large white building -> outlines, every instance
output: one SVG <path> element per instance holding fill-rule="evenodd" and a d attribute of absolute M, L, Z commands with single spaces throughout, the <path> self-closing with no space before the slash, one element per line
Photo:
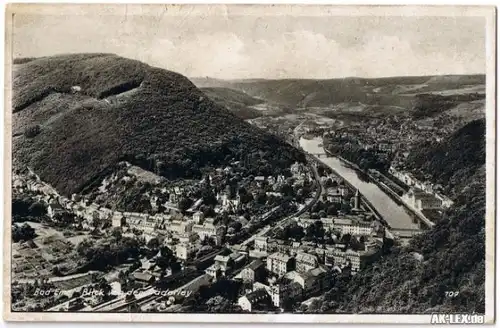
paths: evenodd
<path fill-rule="evenodd" d="M 405 194 L 402 198 L 407 204 L 416 209 L 420 211 L 427 209 L 436 209 L 438 210 L 442 208 L 442 201 L 433 194 L 422 191 L 423 190 L 418 190 L 412 187 L 409 192 Z"/>
<path fill-rule="evenodd" d="M 348 218 L 335 218 L 332 227 L 337 230 L 341 231 L 342 235 L 348 234 L 355 235 L 369 235 L 373 232 L 373 227 L 371 222 L 363 222 L 356 219 Z"/>

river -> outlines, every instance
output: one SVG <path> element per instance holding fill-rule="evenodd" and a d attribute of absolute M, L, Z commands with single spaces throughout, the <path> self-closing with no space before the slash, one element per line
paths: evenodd
<path fill-rule="evenodd" d="M 411 216 L 407 212 L 404 206 L 399 205 L 376 185 L 370 182 L 362 181 L 355 170 L 346 166 L 342 161 L 334 157 L 321 157 L 320 160 L 333 169 L 346 180 L 359 190 L 383 217 L 392 229 L 419 229 L 418 222 Z M 318 137 L 310 140 L 302 138 L 300 140 L 301 147 L 306 151 L 313 154 L 325 154 L 322 144 L 322 138 Z"/>

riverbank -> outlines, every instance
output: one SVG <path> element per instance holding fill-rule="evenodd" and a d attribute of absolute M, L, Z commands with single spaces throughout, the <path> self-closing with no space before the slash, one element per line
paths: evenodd
<path fill-rule="evenodd" d="M 408 204 L 395 192 L 391 188 L 374 176 L 368 172 L 364 172 L 358 165 L 347 160 L 340 156 L 333 155 L 331 152 L 326 149 L 324 149 L 325 154 L 328 156 L 337 158 L 343 163 L 350 168 L 367 177 L 369 181 L 375 184 L 388 196 L 397 204 L 403 206 L 408 214 L 417 219 L 420 220 L 429 227 L 429 224 L 431 227 L 435 224 L 419 211 Z"/>
<path fill-rule="evenodd" d="M 387 225 L 396 230 L 419 230 L 418 220 L 408 213 L 405 207 L 397 203 L 390 197 L 376 184 L 370 181 L 368 177 L 362 176 L 351 164 L 341 160 L 336 157 L 330 157 L 325 153 L 324 148 L 320 146 L 322 143 L 322 138 L 315 138 L 311 140 L 300 138 L 299 143 L 301 148 L 311 154 L 318 154 L 322 155 L 316 159 L 333 170 L 336 174 L 340 176 L 356 190 L 357 189 L 363 197 L 371 206 L 379 216 L 383 218 Z"/>

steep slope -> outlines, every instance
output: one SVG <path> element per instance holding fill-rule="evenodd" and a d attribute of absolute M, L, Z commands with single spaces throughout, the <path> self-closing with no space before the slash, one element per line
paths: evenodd
<path fill-rule="evenodd" d="M 458 196 L 462 192 L 464 187 L 470 185 L 472 176 L 474 176 L 476 172 L 484 167 L 485 159 L 485 119 L 473 121 L 461 128 L 448 138 L 438 143 L 429 143 L 425 142 L 411 152 L 407 160 L 409 168 L 419 177 L 428 176 L 431 180 L 444 186 L 447 193 L 453 196 Z"/>
<path fill-rule="evenodd" d="M 262 100 L 252 97 L 240 91 L 228 88 L 218 87 L 212 87 L 210 88 L 201 88 L 202 91 L 213 101 L 220 105 L 225 107 L 239 118 L 244 119 L 253 119 L 262 116 L 263 112 L 251 107 L 264 102 Z"/>
<path fill-rule="evenodd" d="M 295 160 L 304 160 L 303 154 L 277 138 L 246 123 L 212 101 L 182 75 L 110 54 L 79 54 L 41 58 L 18 65 L 14 71 L 13 88 L 13 151 L 14 165 L 28 165 L 44 179 L 66 194 L 77 192 L 93 181 L 100 178 L 118 162 L 124 160 L 168 178 L 199 176 L 201 168 L 252 156 L 250 171 L 261 174 L 269 174 L 288 166 Z"/>
<path fill-rule="evenodd" d="M 376 263 L 362 270 L 349 282 L 339 282 L 332 291 L 326 294 L 322 310 L 331 312 L 398 313 L 468 312 L 484 312 L 485 300 L 485 210 L 486 199 L 485 184 L 486 180 L 484 138 L 485 131 L 484 120 L 473 122 L 461 129 L 441 144 L 423 148 L 419 156 L 422 160 L 416 164 L 426 173 L 440 179 L 449 178 L 447 187 L 454 197 L 455 203 L 433 229 L 413 239 L 408 247 L 396 250 Z M 459 292 L 456 297 L 447 297 L 446 291 Z"/>

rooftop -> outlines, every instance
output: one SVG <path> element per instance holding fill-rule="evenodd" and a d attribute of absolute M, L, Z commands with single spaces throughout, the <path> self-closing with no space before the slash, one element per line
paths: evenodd
<path fill-rule="evenodd" d="M 282 261 L 287 261 L 291 259 L 291 256 L 288 255 L 280 252 L 277 252 L 272 254 L 267 258 L 270 259 L 276 259 Z"/>

